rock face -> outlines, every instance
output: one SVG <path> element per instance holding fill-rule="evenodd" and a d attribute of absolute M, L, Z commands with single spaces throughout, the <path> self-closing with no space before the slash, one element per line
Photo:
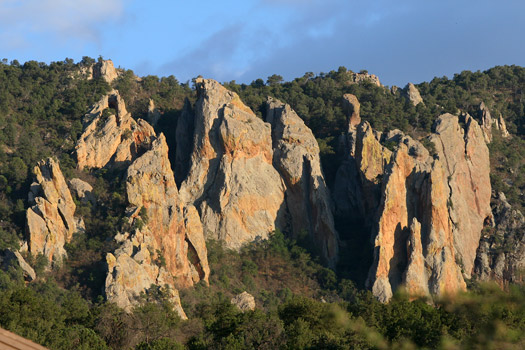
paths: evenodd
<path fill-rule="evenodd" d="M 10 266 L 14 264 L 19 266 L 23 272 L 24 278 L 28 283 L 36 279 L 36 274 L 33 268 L 29 265 L 18 251 L 13 251 L 9 249 L 5 249 L 4 251 L 0 251 L 0 268 L 3 270 L 7 270 Z"/>
<path fill-rule="evenodd" d="M 269 98 L 267 104 L 267 110 L 266 121 L 272 125 L 272 134 L 274 152 L 273 157 L 273 164 L 279 171 L 286 184 L 286 206 L 290 215 L 293 233 L 296 237 L 303 231 L 308 233 L 319 250 L 320 254 L 330 266 L 335 266 L 338 254 L 338 235 L 335 230 L 332 212 L 332 204 L 329 191 L 326 185 L 321 168 L 318 144 L 312 132 L 289 106 L 277 100 Z"/>
<path fill-rule="evenodd" d="M 155 127 L 158 122 L 159 118 L 160 120 L 161 115 L 159 111 L 155 106 L 155 104 L 153 100 L 151 99 L 149 100 L 148 109 L 148 115 L 147 119 L 150 124 L 154 127 Z"/>
<path fill-rule="evenodd" d="M 471 274 L 482 229 L 491 219 L 489 165 L 488 152 L 480 126 L 467 114 L 460 118 L 447 114 L 439 117 L 435 126 L 435 132 L 427 139 L 435 145 L 435 154 L 433 158 L 421 143 L 396 130 L 385 133 L 376 133 L 365 121 L 349 131 L 341 140 L 342 150 L 342 162 L 337 172 L 334 187 L 335 212 L 341 222 L 346 222 L 350 231 L 362 230 L 370 232 L 373 239 L 373 260 L 366 283 L 380 300 L 388 302 L 396 288 L 403 286 L 412 295 L 441 294 L 454 293 L 467 287 L 463 279 Z M 345 239 L 355 240 L 345 230 Z"/>
<path fill-rule="evenodd" d="M 193 139 L 192 146 L 186 145 L 186 149 L 192 149 L 190 166 L 183 164 L 183 168 L 189 169 L 186 177 L 181 186 L 180 195 L 184 202 L 194 204 L 200 211 L 205 237 L 222 240 L 229 248 L 238 248 L 245 243 L 258 239 L 265 239 L 275 228 L 284 199 L 284 186 L 279 174 L 272 166 L 272 143 L 270 126 L 255 116 L 251 110 L 242 103 L 236 94 L 227 90 L 213 80 L 197 79 L 198 96 L 192 119 L 189 109 L 187 115 L 180 119 L 185 123 L 176 130 L 193 130 Z M 185 158 L 179 155 L 178 159 Z"/>
<path fill-rule="evenodd" d="M 344 94 L 343 97 L 343 109 L 347 117 L 348 128 L 348 132 L 355 129 L 357 125 L 361 124 L 360 109 L 360 104 L 356 96 L 351 94 Z"/>
<path fill-rule="evenodd" d="M 492 130 L 493 124 L 499 122 L 495 119 L 493 119 L 489 110 L 484 103 L 485 102 L 481 102 L 479 106 L 478 116 L 480 121 L 480 124 L 486 143 L 490 143 L 492 140 Z"/>
<path fill-rule="evenodd" d="M 408 100 L 412 103 L 413 106 L 417 106 L 418 104 L 423 103 L 423 100 L 418 90 L 413 83 L 408 83 L 406 87 L 405 87 L 403 91 Z"/>
<path fill-rule="evenodd" d="M 255 310 L 256 304 L 255 305 L 255 300 L 253 296 L 245 291 L 242 293 L 237 295 L 233 298 L 231 299 L 231 303 L 241 310 L 242 312 L 251 311 Z"/>
<path fill-rule="evenodd" d="M 106 294 L 108 299 L 129 310 L 139 296 L 141 292 L 148 292 L 152 286 L 168 286 L 168 292 L 181 317 L 185 317 L 180 304 L 177 289 L 191 286 L 201 280 L 208 281 L 209 270 L 203 234 L 195 208 L 188 206 L 184 207 L 181 203 L 168 157 L 168 150 L 164 136 L 160 136 L 153 140 L 149 150 L 135 160 L 127 170 L 126 181 L 127 198 L 130 204 L 130 221 L 133 232 L 118 236 L 122 246 L 114 253 L 107 256 L 108 274 L 106 281 Z"/>
<path fill-rule="evenodd" d="M 117 91 L 113 90 L 112 92 L 102 98 L 98 103 L 94 105 L 89 113 L 85 115 L 83 119 L 84 129 L 83 133 L 78 141 L 76 146 L 77 168 L 82 170 L 86 167 L 93 168 L 101 168 L 105 166 L 109 163 L 113 165 L 128 165 L 132 159 L 142 152 L 144 147 L 155 134 L 153 129 L 147 122 L 140 120 L 136 123 L 126 109 L 124 102 Z"/>
<path fill-rule="evenodd" d="M 477 253 L 475 268 L 475 275 L 481 280 L 494 280 L 503 287 L 507 286 L 510 283 L 523 283 L 525 279 L 524 273 L 525 269 L 525 218 L 521 212 L 515 209 L 508 203 L 504 194 L 501 192 L 497 194 L 495 192 L 491 199 L 491 205 L 494 216 L 495 228 L 488 228 L 484 230 Z"/>
<path fill-rule="evenodd" d="M 93 66 L 93 74 L 94 78 L 101 78 L 105 80 L 107 82 L 111 84 L 119 75 L 118 71 L 116 70 L 112 61 L 110 60 L 102 60 L 98 62 Z"/>
<path fill-rule="evenodd" d="M 375 238 L 374 263 L 371 269 L 368 282 L 374 294 L 383 302 L 388 301 L 396 288 L 403 285 L 410 294 L 421 295 L 431 293 L 440 295 L 455 292 L 466 288 L 460 269 L 456 264 L 452 233 L 452 225 L 448 218 L 447 199 L 449 194 L 444 172 L 439 161 L 419 161 L 410 156 L 406 145 L 401 143 L 386 171 L 381 204 L 378 211 L 380 215 Z"/>
<path fill-rule="evenodd" d="M 449 215 L 453 225 L 454 245 L 458 260 L 463 268 L 464 274 L 468 279 L 471 275 L 483 225 L 492 221 L 492 215 L 490 205 L 491 190 L 489 173 L 490 169 L 489 155 L 482 130 L 476 121 L 468 115 L 463 115 L 459 118 L 448 113 L 438 118 L 435 127 L 435 133 L 430 137 L 436 148 L 438 159 L 442 162 L 450 191 L 449 206 Z M 460 127 L 459 120 L 465 127 Z"/>
<path fill-rule="evenodd" d="M 35 180 L 31 187 L 31 191 L 28 196 L 29 202 L 32 206 L 26 211 L 29 250 L 33 255 L 42 254 L 47 257 L 50 262 L 55 263 L 60 263 L 67 254 L 64 248 L 64 244 L 70 241 L 74 232 L 77 230 L 77 221 L 74 216 L 76 207 L 59 166 L 58 162 L 51 158 L 40 162 L 33 170 Z"/>

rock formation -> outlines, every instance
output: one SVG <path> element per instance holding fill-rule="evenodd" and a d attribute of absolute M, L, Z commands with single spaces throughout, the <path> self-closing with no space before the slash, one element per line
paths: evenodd
<path fill-rule="evenodd" d="M 189 171 L 181 186 L 180 195 L 185 203 L 194 203 L 201 213 L 205 237 L 223 240 L 229 248 L 237 248 L 256 239 L 265 239 L 275 228 L 284 199 L 284 186 L 278 172 L 272 166 L 272 146 L 270 126 L 255 116 L 253 112 L 243 104 L 236 94 L 227 90 L 218 83 L 212 80 L 197 79 L 198 98 L 194 108 L 193 119 L 190 113 L 180 119 L 185 123 L 176 130 L 193 130 L 193 145 L 182 149 L 192 149 L 189 166 L 182 164 Z M 183 159 L 183 155 L 176 158 Z"/>
<path fill-rule="evenodd" d="M 279 171 L 286 185 L 286 206 L 290 214 L 293 235 L 297 236 L 303 231 L 308 233 L 319 250 L 320 255 L 325 258 L 329 265 L 334 266 L 338 256 L 338 236 L 335 230 L 332 212 L 332 204 L 330 194 L 325 182 L 321 167 L 318 144 L 313 134 L 298 115 L 287 105 L 277 100 L 269 98 L 267 104 L 266 121 L 272 125 L 273 151 L 273 164 Z"/>
<path fill-rule="evenodd" d="M 475 268 L 475 275 L 481 280 L 494 280 L 503 287 L 511 283 L 523 283 L 525 280 L 525 217 L 519 210 L 513 209 L 506 199 L 505 194 L 501 193 L 494 193 L 491 199 L 491 205 L 494 217 L 495 227 L 486 228 L 483 233 L 477 253 Z"/>
<path fill-rule="evenodd" d="M 356 96 L 351 94 L 344 94 L 343 97 L 343 109 L 347 117 L 348 132 L 355 129 L 357 125 L 361 124 L 360 109 L 360 104 Z"/>
<path fill-rule="evenodd" d="M 119 76 L 119 72 L 115 68 L 113 62 L 110 60 L 101 60 L 93 66 L 93 76 L 96 80 L 96 78 L 100 78 L 111 84 Z"/>
<path fill-rule="evenodd" d="M 168 157 L 168 150 L 164 136 L 160 136 L 152 141 L 150 148 L 133 162 L 127 170 L 126 181 L 126 188 L 128 200 L 131 206 L 129 211 L 132 233 L 125 233 L 116 237 L 122 246 L 112 254 L 107 254 L 108 272 L 106 283 L 106 294 L 108 299 L 129 310 L 142 292 L 147 292 L 153 286 L 168 286 L 168 292 L 181 317 L 185 317 L 180 304 L 177 289 L 191 286 L 201 280 L 208 281 L 209 270 L 203 234 L 195 209 L 190 206 L 184 207 L 181 203 Z"/>
<path fill-rule="evenodd" d="M 357 73 L 348 71 L 350 72 L 346 73 L 348 74 L 350 79 L 350 83 L 361 84 L 359 83 L 365 82 L 369 82 L 379 87 L 381 87 L 382 86 L 379 79 L 376 75 L 367 73 L 368 72 L 361 73 Z"/>
<path fill-rule="evenodd" d="M 156 135 L 153 129 L 147 122 L 140 120 L 136 123 L 126 109 L 124 102 L 117 91 L 113 90 L 92 107 L 91 111 L 83 117 L 84 130 L 76 145 L 77 169 L 84 169 L 85 167 L 94 168 L 101 168 L 105 166 L 109 163 L 116 164 L 129 164 L 132 159 L 142 151 L 141 147 L 149 142 L 149 139 Z"/>
<path fill-rule="evenodd" d="M 18 251 L 9 249 L 6 249 L 2 251 L 0 249 L 0 268 L 5 271 L 8 271 L 9 266 L 18 265 L 22 271 L 25 280 L 28 282 L 34 281 L 36 278 L 36 274 L 33 268 L 29 265 Z"/>
<path fill-rule="evenodd" d="M 464 275 L 470 279 L 482 230 L 485 224 L 491 221 L 492 215 L 490 205 L 491 190 L 489 173 L 490 169 L 489 155 L 482 130 L 476 121 L 468 115 L 463 115 L 459 118 L 448 113 L 439 117 L 435 125 L 435 133 L 430 137 L 436 148 L 438 159 L 442 162 L 450 191 L 449 206 L 449 215 L 453 225 L 454 245 L 459 264 L 463 266 Z M 459 124 L 460 120 L 464 128 Z"/>
<path fill-rule="evenodd" d="M 456 264 L 451 222 L 448 217 L 447 204 L 449 193 L 444 171 L 439 161 L 426 160 L 420 161 L 409 155 L 409 149 L 405 144 L 401 143 L 386 171 L 381 202 L 378 212 L 379 220 L 375 237 L 374 264 L 371 269 L 368 282 L 374 294 L 383 302 L 390 300 L 394 290 L 400 286 L 404 286 L 410 294 L 419 295 L 431 293 L 439 295 L 453 293 L 466 288 L 460 269 Z"/>
<path fill-rule="evenodd" d="M 90 184 L 77 178 L 72 178 L 68 183 L 72 194 L 76 196 L 80 201 L 84 203 L 89 202 L 93 205 L 96 205 L 96 200 L 92 192 L 94 188 Z"/>
<path fill-rule="evenodd" d="M 402 90 L 408 100 L 410 101 L 413 106 L 417 106 L 418 104 L 423 103 L 423 100 L 418 89 L 417 89 L 413 83 L 408 83 L 406 87 Z"/>
<path fill-rule="evenodd" d="M 485 141 L 488 145 L 492 140 L 492 129 L 494 122 L 497 122 L 497 120 L 492 118 L 491 114 L 489 110 L 484 103 L 485 102 L 481 102 L 479 106 L 478 116 L 480 121 L 480 125 L 482 130 Z"/>
<path fill-rule="evenodd" d="M 28 200 L 32 207 L 28 208 L 26 213 L 28 234 L 29 250 L 33 255 L 42 254 L 47 257 L 50 262 L 60 263 L 67 254 L 64 248 L 64 244 L 70 241 L 79 224 L 74 215 L 76 207 L 61 171 L 58 162 L 51 158 L 40 162 L 33 170 L 35 181 L 31 186 L 31 190 L 28 196 Z"/>
<path fill-rule="evenodd" d="M 237 295 L 231 299 L 231 303 L 237 307 L 237 308 L 243 312 L 255 310 L 256 304 L 255 305 L 255 300 L 253 296 L 245 291 L 242 293 Z"/>
<path fill-rule="evenodd" d="M 499 129 L 501 132 L 501 134 L 503 138 L 507 138 L 510 137 L 510 134 L 507 129 L 505 121 L 501 113 L 500 114 L 496 125 L 498 130 Z"/>
<path fill-rule="evenodd" d="M 160 112 L 155 106 L 155 102 L 151 99 L 149 100 L 148 109 L 147 119 L 148 123 L 154 127 L 155 127 L 159 120 L 161 116 Z"/>

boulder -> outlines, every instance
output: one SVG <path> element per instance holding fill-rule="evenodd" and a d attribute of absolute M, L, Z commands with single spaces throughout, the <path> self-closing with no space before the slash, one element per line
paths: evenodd
<path fill-rule="evenodd" d="M 96 200 L 92 192 L 94 188 L 90 184 L 82 180 L 77 178 L 72 178 L 68 183 L 72 193 L 82 202 L 87 203 L 85 202 L 90 202 L 92 205 L 96 204 Z"/>
<path fill-rule="evenodd" d="M 250 294 L 245 291 L 242 293 L 237 295 L 231 299 L 231 303 L 237 307 L 237 308 L 243 312 L 250 311 L 254 311 L 256 306 L 254 297 Z"/>
<path fill-rule="evenodd" d="M 403 93 L 413 106 L 417 106 L 418 104 L 423 103 L 423 100 L 418 89 L 417 89 L 413 83 L 408 83 L 406 87 L 403 89 Z"/>
<path fill-rule="evenodd" d="M 292 110 L 290 106 L 269 97 L 267 104 L 266 121 L 272 125 L 273 153 L 273 166 L 278 169 L 286 185 L 286 206 L 291 218 L 293 236 L 297 237 L 302 232 L 307 232 L 318 249 L 320 254 L 329 265 L 334 267 L 338 256 L 338 235 L 334 227 L 334 222 L 332 212 L 333 206 L 329 191 L 326 185 L 321 167 L 318 144 L 313 134 L 298 115 Z"/>

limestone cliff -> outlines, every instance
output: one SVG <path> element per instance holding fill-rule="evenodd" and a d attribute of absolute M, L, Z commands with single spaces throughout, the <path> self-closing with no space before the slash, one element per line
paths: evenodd
<path fill-rule="evenodd" d="M 270 126 L 255 116 L 253 112 L 243 104 L 236 94 L 227 90 L 218 83 L 212 80 L 198 79 L 197 84 L 198 97 L 192 112 L 188 105 L 185 109 L 185 114 L 176 130 L 193 130 L 193 141 L 191 146 L 180 141 L 177 146 L 192 150 L 188 165 L 182 165 L 181 175 L 188 169 L 187 175 L 181 186 L 180 195 L 184 202 L 194 204 L 200 211 L 205 237 L 223 240 L 229 248 L 237 248 L 250 241 L 267 238 L 276 226 L 284 199 L 284 185 L 278 173 L 272 166 L 272 143 Z M 177 160 L 186 158 L 178 152 Z"/>
<path fill-rule="evenodd" d="M 124 102 L 117 91 L 113 90 L 96 104 L 92 108 L 89 113 L 85 115 L 83 119 L 84 129 L 82 134 L 79 139 L 75 148 L 77 159 L 77 169 L 84 169 L 85 167 L 92 168 L 101 168 L 105 166 L 110 162 L 114 165 L 126 165 L 130 163 L 133 158 L 142 151 L 141 149 L 155 134 L 153 128 L 146 122 L 141 120 L 135 122 L 126 108 Z"/>
<path fill-rule="evenodd" d="M 125 233 L 116 237 L 121 243 L 121 248 L 107 256 L 108 274 L 106 281 L 106 293 L 108 300 L 116 302 L 119 306 L 129 309 L 142 292 L 147 292 L 152 285 L 167 286 L 178 311 L 184 317 L 178 296 L 177 289 L 191 286 L 201 280 L 208 281 L 209 270 L 203 234 L 195 209 L 190 206 L 184 207 L 181 203 L 168 156 L 168 150 L 164 136 L 160 136 L 152 141 L 150 149 L 133 161 L 127 170 L 126 181 L 126 188 L 130 209 L 131 233 Z"/>
<path fill-rule="evenodd" d="M 50 262 L 56 263 L 60 263 L 67 254 L 64 248 L 64 244 L 70 241 L 74 232 L 78 229 L 81 224 L 74 216 L 76 206 L 73 200 L 57 161 L 52 158 L 39 162 L 33 171 L 34 175 L 34 182 L 31 186 L 31 190 L 28 196 L 28 200 L 32 207 L 28 208 L 26 214 L 27 220 L 28 242 L 29 251 L 34 255 L 41 254 L 47 257 Z"/>
<path fill-rule="evenodd" d="M 266 121 L 272 125 L 272 133 L 274 153 L 273 158 L 273 164 L 279 171 L 286 184 L 286 207 L 290 214 L 292 231 L 296 237 L 303 231 L 308 233 L 319 250 L 320 255 L 333 267 L 338 257 L 338 235 L 335 230 L 332 212 L 332 203 L 329 191 L 326 185 L 321 167 L 318 144 L 312 132 L 289 106 L 277 100 L 269 98 L 267 104 Z"/>

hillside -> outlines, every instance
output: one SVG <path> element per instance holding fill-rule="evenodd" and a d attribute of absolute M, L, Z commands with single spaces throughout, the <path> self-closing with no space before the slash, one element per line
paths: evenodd
<path fill-rule="evenodd" d="M 525 136 L 525 68 L 513 66 L 496 67 L 484 72 L 467 72 L 401 88 L 383 86 L 376 76 L 343 68 L 318 75 L 309 73 L 288 83 L 276 75 L 247 84 L 220 83 L 200 77 L 182 85 L 173 77 L 136 77 L 131 70 L 115 69 L 112 62 L 85 58 L 77 64 L 70 60 L 45 64 L 35 62 L 0 64 L 0 250 L 1 326 L 53 349 L 85 348 L 144 349 L 193 348 L 322 348 L 471 347 L 490 342 L 494 346 L 523 346 L 524 311 L 523 276 L 525 265 L 525 176 L 524 142 Z M 240 312 L 229 300 L 245 290 L 255 298 L 256 311 Z M 491 281 L 502 289 L 482 284 Z"/>

